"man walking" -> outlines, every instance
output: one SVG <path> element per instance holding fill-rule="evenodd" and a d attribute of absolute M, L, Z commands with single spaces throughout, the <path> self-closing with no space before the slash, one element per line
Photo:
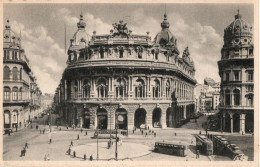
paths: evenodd
<path fill-rule="evenodd" d="M 70 146 L 73 146 L 73 141 L 71 139 L 71 143 Z"/>
<path fill-rule="evenodd" d="M 26 141 L 25 146 L 25 148 L 28 148 L 28 143 Z"/>
<path fill-rule="evenodd" d="M 196 159 L 198 159 L 200 154 L 198 148 L 196 151 Z"/>
<path fill-rule="evenodd" d="M 79 135 L 78 133 L 77 140 L 81 139 L 79 137 Z"/>

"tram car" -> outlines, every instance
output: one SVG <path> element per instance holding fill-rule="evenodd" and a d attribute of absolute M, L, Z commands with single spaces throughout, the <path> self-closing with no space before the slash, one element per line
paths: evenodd
<path fill-rule="evenodd" d="M 197 149 L 201 152 L 200 153 L 207 155 L 208 155 L 208 156 L 213 154 L 213 142 L 204 135 L 195 135 L 196 141 L 196 151 Z"/>
<path fill-rule="evenodd" d="M 170 142 L 155 142 L 154 151 L 154 152 L 166 154 L 178 156 L 185 157 L 187 154 L 187 147 L 184 143 L 184 145 L 180 144 L 178 144 Z"/>
<path fill-rule="evenodd" d="M 232 144 L 226 139 L 221 136 L 213 136 L 213 144 L 214 154 L 220 155 L 227 156 L 232 159 L 235 160 L 247 161 L 248 157 L 241 151 L 239 147 L 238 147 L 234 144 Z"/>
<path fill-rule="evenodd" d="M 225 150 L 228 144 L 229 144 L 228 140 L 224 138 L 221 136 L 213 136 L 213 146 L 214 154 L 219 155 L 224 155 Z"/>

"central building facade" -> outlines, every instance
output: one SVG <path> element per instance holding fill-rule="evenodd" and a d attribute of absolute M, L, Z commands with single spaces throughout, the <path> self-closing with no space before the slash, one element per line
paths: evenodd
<path fill-rule="evenodd" d="M 196 81 L 194 78 L 195 71 L 194 64 L 190 56 L 188 46 L 184 51 L 180 58 L 177 46 L 177 40 L 172 34 L 169 29 L 170 26 L 165 13 L 163 22 L 161 24 L 162 30 L 158 33 L 153 42 L 148 32 L 144 35 L 137 35 L 127 28 L 127 24 L 122 21 L 118 23 L 113 24 L 113 28 L 108 35 L 99 35 L 94 31 L 91 37 L 85 32 L 86 24 L 83 19 L 82 14 L 77 25 L 78 29 L 71 40 L 70 48 L 68 50 L 68 54 L 67 67 L 64 72 L 59 86 L 56 91 L 55 98 L 56 108 L 68 123 L 74 126 L 92 129 L 114 129 L 116 125 L 120 129 L 130 129 L 143 127 L 156 128 L 179 127 L 183 122 L 188 121 L 194 109 L 194 102 L 193 97 Z"/>

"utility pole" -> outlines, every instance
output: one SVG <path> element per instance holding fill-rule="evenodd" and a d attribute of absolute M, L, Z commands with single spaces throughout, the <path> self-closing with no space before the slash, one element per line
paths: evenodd
<path fill-rule="evenodd" d="M 116 121 L 115 119 L 116 125 L 116 141 L 115 154 L 115 158 L 117 162 L 118 159 L 118 155 L 117 144 L 118 140 L 117 135 L 117 123 L 118 115 L 116 114 L 115 113 L 116 117 Z"/>
<path fill-rule="evenodd" d="M 98 140 L 99 136 L 98 131 L 96 131 L 97 133 L 97 162 L 99 160 L 99 156 L 98 147 Z"/>

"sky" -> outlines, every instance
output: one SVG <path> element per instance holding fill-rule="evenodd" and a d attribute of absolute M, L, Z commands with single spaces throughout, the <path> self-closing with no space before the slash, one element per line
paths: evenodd
<path fill-rule="evenodd" d="M 221 49 L 223 45 L 223 41 L 224 29 L 234 20 L 234 16 L 239 8 L 243 20 L 254 26 L 254 6 L 251 4 L 174 4 L 169 4 L 4 4 L 4 25 L 9 18 L 12 30 L 19 35 L 21 31 L 22 41 L 22 45 L 29 60 L 32 70 L 43 93 L 54 93 L 60 81 L 63 72 L 66 67 L 67 56 L 65 52 L 65 24 L 66 26 L 66 44 L 67 50 L 69 45 L 69 39 L 71 39 L 76 31 L 81 11 L 87 24 L 86 29 L 90 36 L 94 30 L 99 34 L 109 34 L 110 29 L 113 29 L 112 24 L 122 19 L 127 22 L 128 29 L 132 30 L 134 34 L 145 34 L 149 31 L 152 38 L 161 30 L 160 24 L 163 20 L 163 16 L 166 11 L 170 25 L 170 30 L 177 39 L 178 48 L 181 56 L 185 47 L 188 46 L 190 51 L 191 57 L 194 61 L 196 70 L 195 77 L 198 83 L 203 83 L 205 77 L 212 77 L 216 82 L 220 81 L 218 70 L 217 62 L 221 57 Z"/>

